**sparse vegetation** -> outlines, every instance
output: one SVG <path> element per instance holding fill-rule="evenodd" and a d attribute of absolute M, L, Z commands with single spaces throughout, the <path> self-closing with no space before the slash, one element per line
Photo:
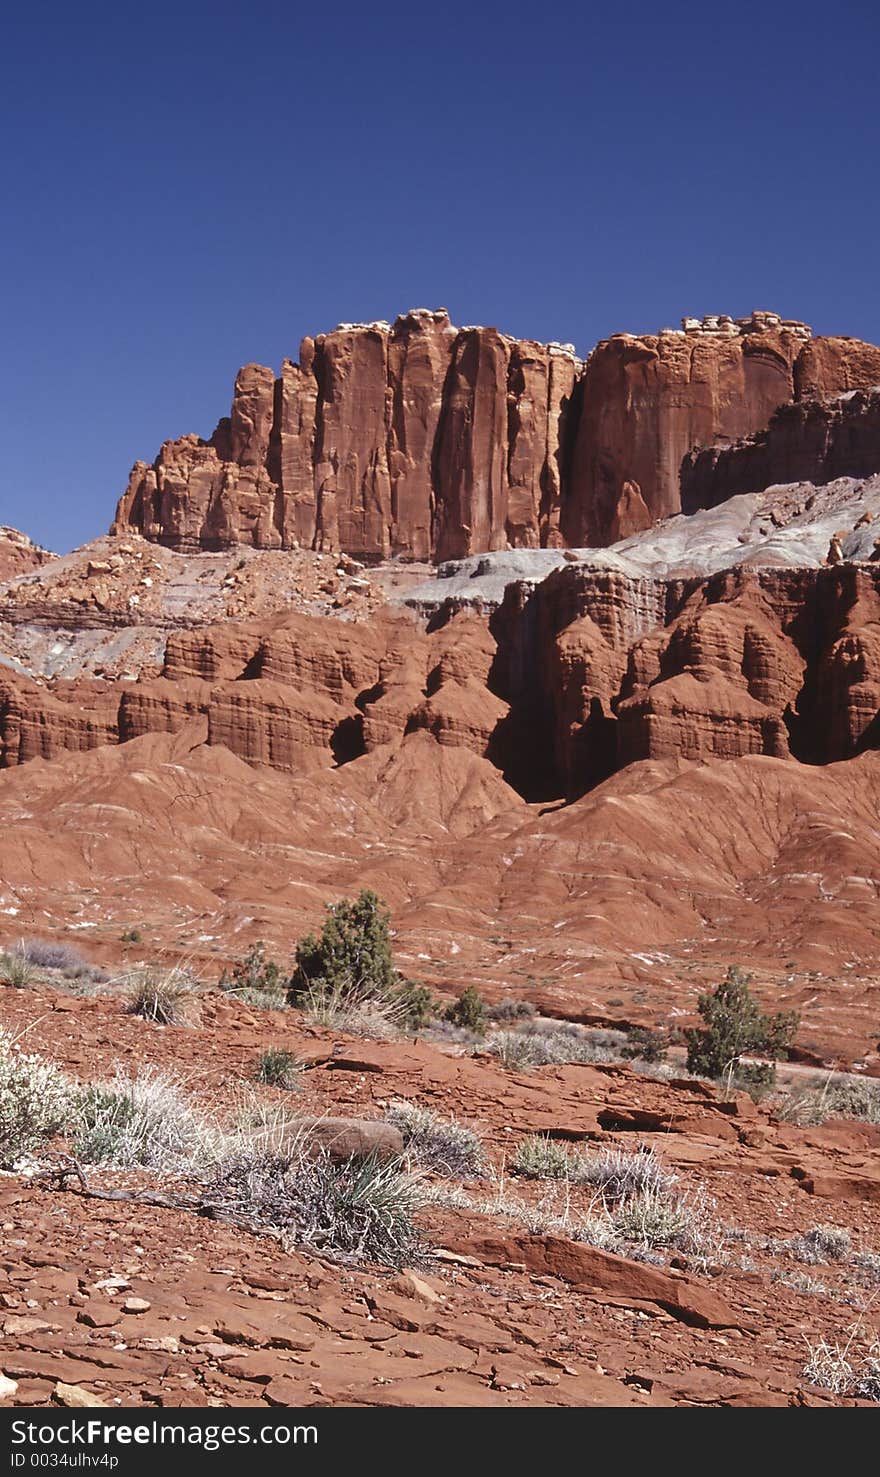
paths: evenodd
<path fill-rule="evenodd" d="M 6 1029 L 0 1028 L 0 1167 L 9 1168 L 42 1146 L 65 1127 L 72 1111 L 74 1098 L 72 1084 L 54 1064 L 38 1055 L 23 1052 L 18 1038 Z"/>
<path fill-rule="evenodd" d="M 275 1047 L 264 1050 L 259 1057 L 257 1065 L 257 1078 L 261 1083 L 289 1090 L 297 1089 L 301 1084 L 303 1065 L 292 1051 Z"/>
<path fill-rule="evenodd" d="M 267 957 L 266 946 L 262 941 L 257 941 L 240 960 L 236 961 L 229 972 L 224 970 L 219 982 L 220 988 L 234 996 L 243 1003 L 259 1009 L 283 1009 L 287 1002 L 287 982 L 279 965 Z"/>
<path fill-rule="evenodd" d="M 468 985 L 459 997 L 447 1006 L 445 1017 L 451 1024 L 480 1036 L 485 1035 L 486 1025 L 486 1010 L 485 1003 L 473 985 Z"/>
<path fill-rule="evenodd" d="M 697 1008 L 706 1026 L 686 1031 L 688 1048 L 687 1065 L 689 1071 L 715 1079 L 735 1075 L 744 1084 L 767 1085 L 775 1081 L 775 1059 L 786 1054 L 798 1025 L 798 1018 L 795 1012 L 783 1012 L 769 1016 L 764 1014 L 749 990 L 751 977 L 732 965 L 714 993 L 700 996 Z M 745 1053 L 755 1053 L 771 1060 L 755 1063 L 742 1061 Z"/>
<path fill-rule="evenodd" d="M 486 1018 L 493 1023 L 501 1024 L 532 1019 L 536 1013 L 536 1007 L 529 1001 L 522 999 L 506 999 L 496 1004 L 487 1006 L 485 1012 Z"/>
<path fill-rule="evenodd" d="M 839 1341 L 829 1342 L 823 1338 L 813 1345 L 808 1345 L 808 1358 L 804 1368 L 804 1377 L 812 1384 L 840 1396 L 880 1401 L 880 1342 L 875 1341 L 866 1348 L 858 1346 L 859 1329 L 857 1325 L 849 1330 L 849 1336 L 842 1345 Z"/>
<path fill-rule="evenodd" d="M 386 1116 L 388 1121 L 400 1130 L 407 1152 L 421 1167 L 448 1178 L 471 1178 L 481 1174 L 485 1166 L 483 1147 L 477 1134 L 456 1120 L 444 1118 L 431 1110 L 409 1102 L 399 1102 L 392 1105 Z"/>
<path fill-rule="evenodd" d="M 132 927 L 123 931 L 119 939 L 124 943 L 129 943 L 136 944 L 143 941 L 143 935 L 139 929 Z"/>
<path fill-rule="evenodd" d="M 530 1179 L 571 1179 L 572 1154 L 570 1149 L 546 1135 L 531 1135 L 519 1142 L 509 1162 L 510 1173 Z"/>
<path fill-rule="evenodd" d="M 133 1078 L 119 1071 L 110 1081 L 89 1084 L 79 1089 L 76 1096 L 74 1146 L 77 1157 L 84 1162 L 126 1168 L 138 1166 L 164 1171 L 192 1168 L 208 1155 L 216 1137 L 204 1118 L 195 1110 L 174 1079 L 146 1067 Z"/>
<path fill-rule="evenodd" d="M 833 1117 L 848 1117 L 880 1125 L 880 1084 L 872 1080 L 829 1075 L 821 1085 L 811 1085 L 787 1094 L 780 1104 L 780 1115 L 786 1120 L 802 1125 L 820 1124 Z"/>
<path fill-rule="evenodd" d="M 677 1177 L 662 1167 L 653 1150 L 641 1147 L 635 1154 L 607 1146 L 596 1153 L 587 1153 L 579 1147 L 571 1148 L 539 1134 L 521 1140 L 510 1162 L 511 1172 L 531 1178 L 548 1178 L 566 1180 L 572 1184 L 592 1186 L 607 1203 L 616 1204 L 638 1195 L 649 1194 L 663 1195 L 672 1190 Z"/>
<path fill-rule="evenodd" d="M 220 1163 L 206 1185 L 201 1199 L 205 1207 L 218 1207 L 247 1225 L 277 1231 L 288 1246 L 303 1245 L 327 1254 L 399 1267 L 418 1263 L 424 1256 L 424 1246 L 411 1217 L 424 1201 L 417 1181 L 395 1161 L 382 1161 L 374 1156 L 336 1164 L 323 1149 L 310 1153 L 306 1142 L 300 1139 L 283 1152 L 241 1150 Z"/>
<path fill-rule="evenodd" d="M 149 969 L 140 970 L 131 977 L 127 993 L 127 1007 L 129 1012 L 151 1022 L 162 1025 L 180 1025 L 186 1020 L 186 1007 L 192 994 L 193 982 L 188 973 L 178 965 L 164 971 Z"/>
<path fill-rule="evenodd" d="M 787 1250 L 799 1261 L 813 1265 L 845 1262 L 852 1251 L 852 1240 L 849 1231 L 844 1228 L 827 1225 L 819 1225 L 798 1236 L 791 1238 L 786 1244 Z"/>
<path fill-rule="evenodd" d="M 633 1194 L 626 1195 L 610 1212 L 611 1227 L 617 1239 L 647 1251 L 667 1249 L 708 1260 L 718 1255 L 723 1237 L 722 1231 L 715 1218 L 713 1202 L 700 1193 L 682 1194 L 660 1183 L 646 1185 Z"/>
<path fill-rule="evenodd" d="M 36 968 L 25 952 L 23 945 L 20 941 L 10 949 L 0 954 L 0 977 L 8 984 L 16 988 L 25 988 L 34 982 L 37 976 Z"/>
<path fill-rule="evenodd" d="M 33 965 L 38 968 L 61 970 L 65 973 L 83 971 L 90 967 L 79 949 L 66 942 L 35 939 L 22 940 L 18 946 L 23 956 Z"/>

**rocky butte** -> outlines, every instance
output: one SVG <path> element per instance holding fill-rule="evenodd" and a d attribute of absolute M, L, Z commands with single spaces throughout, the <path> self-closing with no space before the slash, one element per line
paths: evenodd
<path fill-rule="evenodd" d="M 112 526 L 180 550 L 218 550 L 237 545 L 342 551 L 361 559 L 441 560 L 506 549 L 611 544 L 681 509 L 680 466 L 694 448 L 740 440 L 762 430 L 779 406 L 880 384 L 880 348 L 848 338 L 813 338 L 807 325 L 758 310 L 745 319 L 709 315 L 655 335 L 618 334 L 600 343 L 583 363 L 570 345 L 518 340 L 489 327 L 453 327 L 445 310 L 417 309 L 389 323 L 346 324 L 301 344 L 299 362 L 285 361 L 279 376 L 263 365 L 246 365 L 236 377 L 231 410 L 207 441 L 191 434 L 164 444 L 153 464 L 136 462 Z"/>
<path fill-rule="evenodd" d="M 418 313 L 309 340 L 279 376 L 253 365 L 238 376 L 232 413 L 207 442 L 187 436 L 135 471 L 112 534 L 58 558 L 0 529 L 0 1075 L 32 1088 L 0 1096 L 0 1218 L 6 1230 L 0 1304 L 0 1400 L 28 1407 L 559 1405 L 805 1406 L 876 1401 L 880 1222 L 880 828 L 880 391 L 880 350 L 765 315 L 695 320 L 652 337 L 614 336 L 581 364 L 570 349 L 451 326 L 445 313 Z M 320 999 L 287 1005 L 260 960 L 287 974 L 296 943 L 337 899 L 376 890 L 391 909 L 394 963 L 431 1003 L 418 1029 Z M 688 1073 L 680 1036 L 733 962 L 749 973 L 761 1010 L 797 1012 L 798 1030 L 770 1097 Z M 403 1201 L 356 1159 L 382 1150 L 419 1164 Z M 295 1199 L 306 1165 L 279 1156 L 325 1145 L 324 1191 Z M 365 1241 L 364 1225 L 406 1229 L 408 1216 L 433 1259 L 408 1265 L 415 1243 Z M 485 1036 L 454 1023 L 469 985 L 488 1006 Z M 22 1162 L 17 1102 L 39 1130 Z M 241 1152 L 204 1165 L 217 1139 Z M 295 1064 L 295 1086 L 265 1069 Z"/>

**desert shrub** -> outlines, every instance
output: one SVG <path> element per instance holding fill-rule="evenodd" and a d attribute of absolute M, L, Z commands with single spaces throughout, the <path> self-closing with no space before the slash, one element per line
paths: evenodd
<path fill-rule="evenodd" d="M 76 971 L 88 969 L 89 965 L 79 949 L 70 944 L 58 941 L 30 939 L 23 941 L 19 946 L 24 957 L 37 968 L 47 968 L 65 971 Z"/>
<path fill-rule="evenodd" d="M 615 1203 L 646 1193 L 661 1195 L 671 1190 L 676 1181 L 676 1176 L 663 1168 L 653 1149 L 641 1147 L 633 1154 L 620 1149 L 606 1148 L 595 1154 L 579 1156 L 576 1175 L 576 1182 L 593 1186 L 607 1202 Z"/>
<path fill-rule="evenodd" d="M 297 1005 L 325 990 L 341 990 L 362 1000 L 366 998 L 389 999 L 400 984 L 400 977 L 392 961 L 388 910 L 376 894 L 369 890 L 362 890 L 355 901 L 345 899 L 326 907 L 326 916 L 320 938 L 313 934 L 306 935 L 297 943 L 294 970 L 288 985 L 290 1002 Z"/>
<path fill-rule="evenodd" d="M 604 1062 L 620 1059 L 623 1037 L 609 1032 L 589 1034 L 574 1023 L 542 1022 L 531 1022 L 511 1030 L 494 1033 L 488 1040 L 489 1050 L 499 1056 L 505 1066 L 515 1070 L 525 1070 L 536 1066 Z"/>
<path fill-rule="evenodd" d="M 496 1004 L 487 1006 L 485 1010 L 486 1019 L 494 1023 L 501 1024 L 532 1019 L 536 1013 L 536 1008 L 532 1002 L 520 999 L 506 999 Z"/>
<path fill-rule="evenodd" d="M 436 1002 L 430 989 L 426 986 L 401 978 L 391 994 L 397 1009 L 398 1018 L 403 1029 L 414 1031 L 422 1030 L 430 1022 L 436 1011 Z"/>
<path fill-rule="evenodd" d="M 486 1032 L 486 1010 L 484 1001 L 473 985 L 468 985 L 461 995 L 448 1005 L 445 1012 L 446 1019 L 452 1024 L 480 1036 Z"/>
<path fill-rule="evenodd" d="M 688 1048 L 687 1069 L 697 1074 L 716 1079 L 734 1071 L 740 1081 L 767 1084 L 775 1079 L 775 1068 L 772 1063 L 744 1063 L 741 1059 L 745 1053 L 755 1052 L 774 1059 L 786 1054 L 799 1023 L 795 1012 L 784 1012 L 769 1016 L 764 1014 L 749 990 L 750 976 L 731 965 L 724 980 L 714 993 L 700 996 L 697 1007 L 706 1027 L 690 1029 L 686 1033 Z"/>
<path fill-rule="evenodd" d="M 608 1203 L 616 1204 L 640 1195 L 653 1194 L 660 1196 L 668 1194 L 676 1182 L 676 1176 L 662 1168 L 653 1150 L 641 1148 L 634 1154 L 619 1149 L 605 1148 L 596 1153 L 586 1153 L 581 1149 L 561 1145 L 544 1136 L 533 1135 L 520 1142 L 510 1163 L 512 1173 L 532 1178 L 565 1179 L 572 1184 L 590 1186 Z"/>
<path fill-rule="evenodd" d="M 73 1089 L 69 1081 L 55 1065 L 38 1055 L 23 1052 L 15 1035 L 0 1027 L 0 1168 L 10 1168 L 25 1156 L 39 1148 L 66 1126 L 73 1107 Z"/>
<path fill-rule="evenodd" d="M 880 1401 L 880 1342 L 873 1342 L 864 1352 L 857 1349 L 856 1342 L 858 1327 L 852 1329 L 845 1343 L 827 1341 L 823 1338 L 814 1345 L 808 1345 L 808 1357 L 803 1373 L 810 1383 L 840 1396 Z"/>
<path fill-rule="evenodd" d="M 259 1057 L 257 1065 L 257 1078 L 261 1083 L 290 1090 L 300 1086 L 304 1067 L 295 1054 L 285 1049 L 276 1047 L 264 1050 Z"/>
<path fill-rule="evenodd" d="M 179 1025 L 186 1019 L 186 1007 L 192 992 L 193 981 L 187 972 L 178 966 L 165 971 L 146 969 L 136 972 L 130 979 L 127 992 L 127 1008 L 130 1013 L 160 1025 Z"/>
<path fill-rule="evenodd" d="M 25 952 L 23 943 L 20 941 L 10 949 L 0 954 L 0 977 L 8 984 L 16 988 L 24 988 L 35 981 L 37 972 L 33 962 L 29 960 Z"/>
<path fill-rule="evenodd" d="M 792 1238 L 785 1244 L 786 1248 L 798 1261 L 814 1265 L 846 1261 L 852 1249 L 851 1235 L 846 1229 L 827 1225 L 820 1225 L 811 1228 L 801 1235 Z"/>
<path fill-rule="evenodd" d="M 202 1198 L 204 1208 L 218 1207 L 247 1224 L 280 1232 L 287 1245 L 302 1245 L 321 1252 L 400 1267 L 422 1260 L 425 1250 L 411 1218 L 423 1202 L 418 1184 L 397 1162 L 380 1160 L 375 1156 L 335 1163 L 324 1149 L 309 1152 L 307 1141 L 299 1139 L 284 1151 L 242 1150 L 221 1161 L 205 1186 Z"/>
<path fill-rule="evenodd" d="M 477 1176 L 484 1170 L 484 1154 L 480 1138 L 470 1129 L 453 1119 L 446 1119 L 430 1110 L 408 1102 L 399 1102 L 392 1105 L 386 1116 L 387 1120 L 400 1130 L 408 1153 L 421 1167 L 448 1178 L 465 1178 Z"/>
<path fill-rule="evenodd" d="M 665 1249 L 705 1258 L 719 1251 L 724 1232 L 714 1219 L 714 1203 L 701 1194 L 682 1194 L 664 1183 L 649 1183 L 623 1198 L 610 1210 L 610 1220 L 614 1235 L 619 1241 L 650 1251 Z"/>
<path fill-rule="evenodd" d="M 279 965 L 267 957 L 265 944 L 258 940 L 244 956 L 233 964 L 231 971 L 224 970 L 219 982 L 220 988 L 248 1005 L 258 1008 L 280 1009 L 286 1005 L 287 982 Z"/>
<path fill-rule="evenodd" d="M 120 940 L 125 943 L 140 943 L 143 939 L 143 935 L 139 929 L 133 927 L 124 930 L 120 936 Z"/>
<path fill-rule="evenodd" d="M 191 1167 L 207 1155 L 213 1141 L 212 1131 L 204 1119 L 197 1113 L 174 1080 L 150 1068 L 146 1068 L 132 1078 L 119 1071 L 110 1081 L 87 1084 L 76 1095 L 74 1146 L 76 1155 L 85 1163 L 113 1165 L 122 1168 L 138 1166 L 167 1171 Z"/>
<path fill-rule="evenodd" d="M 508 1164 L 511 1173 L 525 1178 L 538 1179 L 572 1179 L 573 1156 L 568 1148 L 545 1135 L 531 1135 L 519 1142 Z"/>
<path fill-rule="evenodd" d="M 621 1049 L 621 1055 L 626 1059 L 636 1059 L 651 1063 L 662 1062 L 666 1057 L 667 1046 L 663 1034 L 650 1028 L 635 1026 L 627 1030 L 627 1038 Z"/>
<path fill-rule="evenodd" d="M 405 979 L 393 965 L 388 910 L 376 894 L 364 889 L 354 901 L 346 899 L 328 906 L 321 936 L 307 935 L 297 943 L 294 971 L 288 984 L 288 999 L 315 1023 L 352 1032 L 379 1034 L 417 1022 L 428 1013 L 429 993 Z"/>

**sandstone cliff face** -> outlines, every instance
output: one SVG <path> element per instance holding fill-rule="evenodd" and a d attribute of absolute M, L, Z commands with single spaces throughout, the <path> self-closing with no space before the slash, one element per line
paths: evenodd
<path fill-rule="evenodd" d="M 278 379 L 265 366 L 247 365 L 236 379 L 231 416 L 220 423 L 208 443 L 191 435 L 165 444 L 154 464 L 137 463 L 117 511 L 114 531 L 134 530 L 177 549 L 222 548 L 240 542 L 262 548 L 308 546 L 375 560 L 394 555 L 415 560 L 451 557 L 492 548 L 558 543 L 569 410 L 581 364 L 569 347 L 515 341 L 491 328 L 454 329 L 445 311 L 415 310 L 389 324 L 347 325 L 302 344 L 299 364 L 286 361 Z"/>
<path fill-rule="evenodd" d="M 650 526 L 654 521 L 680 511 L 679 476 L 683 456 L 694 447 L 745 436 L 763 427 L 775 409 L 799 394 L 799 384 L 821 379 L 848 388 L 866 372 L 862 351 L 872 348 L 845 340 L 810 341 L 806 325 L 781 322 L 775 315 L 755 313 L 749 320 L 684 320 L 685 328 L 642 337 L 620 334 L 596 346 L 583 374 L 583 408 L 573 454 L 570 491 L 561 527 L 571 545 L 602 545 Z M 798 372 L 802 356 L 809 355 L 809 368 Z"/>
<path fill-rule="evenodd" d="M 880 387 L 823 400 L 812 399 L 778 408 L 764 431 L 729 446 L 709 446 L 686 455 L 682 467 L 681 489 L 683 510 L 688 513 L 715 506 L 735 495 L 759 491 L 778 483 L 810 482 L 821 485 L 840 477 L 866 477 L 880 469 Z M 873 373 L 875 383 L 880 385 L 880 350 L 874 350 L 874 359 L 864 353 L 859 357 L 867 374 Z"/>
<path fill-rule="evenodd" d="M 762 429 L 778 406 L 808 397 L 866 388 L 880 381 L 880 349 L 846 338 L 811 339 L 807 327 L 761 312 L 739 321 L 710 317 L 651 337 L 620 334 L 598 345 L 584 367 L 571 347 L 518 341 L 490 328 L 455 329 L 444 311 L 415 310 L 388 324 L 344 325 L 301 345 L 299 364 L 286 360 L 278 378 L 265 366 L 247 365 L 236 378 L 232 410 L 207 443 L 192 435 L 165 444 L 153 465 L 137 462 L 117 511 L 114 531 L 135 530 L 176 550 L 219 549 L 240 543 L 265 549 L 302 547 L 345 552 L 363 559 L 440 560 L 513 547 L 601 546 L 626 537 L 679 510 L 681 461 L 693 448 L 737 440 Z"/>
<path fill-rule="evenodd" d="M 85 679 L 44 685 L 11 671 L 0 671 L 0 768 L 161 733 L 185 733 L 248 762 L 297 775 L 338 766 L 379 749 L 395 750 L 413 732 L 424 731 L 445 747 L 463 748 L 494 763 L 508 782 L 530 801 L 578 795 L 633 761 L 768 756 L 816 764 L 845 759 L 880 744 L 880 566 L 851 563 L 829 568 L 741 567 L 704 578 L 655 578 L 566 564 L 536 587 L 510 585 L 503 605 L 490 615 L 471 610 L 441 613 L 428 627 L 388 611 L 363 624 L 297 614 L 169 632 L 162 675 L 124 684 Z"/>
<path fill-rule="evenodd" d="M 552 574 L 535 593 L 541 637 L 532 661 L 543 677 L 548 722 L 546 731 L 561 785 L 570 795 L 580 793 L 615 769 L 641 759 L 735 757 L 758 754 L 826 764 L 877 746 L 880 703 L 880 568 L 849 564 L 827 569 L 736 569 L 702 580 L 636 580 L 618 573 L 569 567 Z"/>
<path fill-rule="evenodd" d="M 38 568 L 53 557 L 49 552 L 36 544 L 24 534 L 10 527 L 0 524 L 0 583 Z"/>

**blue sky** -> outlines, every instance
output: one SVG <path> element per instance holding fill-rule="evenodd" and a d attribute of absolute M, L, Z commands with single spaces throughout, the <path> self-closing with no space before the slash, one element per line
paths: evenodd
<path fill-rule="evenodd" d="M 517 335 L 574 341 L 582 351 L 614 330 L 653 331 L 690 313 L 771 307 L 816 328 L 880 341 L 877 61 L 880 19 L 870 0 L 836 3 L 591 3 L 395 5 L 269 3 L 112 5 L 35 3 L 4 19 L 0 98 L 5 143 L 0 461 L 0 519 L 61 550 L 105 531 L 134 458 L 152 459 L 163 439 L 193 430 L 207 436 L 228 405 L 237 366 L 296 356 L 300 338 L 347 320 L 390 318 L 413 306 L 446 306 L 457 323 L 489 322 Z"/>

